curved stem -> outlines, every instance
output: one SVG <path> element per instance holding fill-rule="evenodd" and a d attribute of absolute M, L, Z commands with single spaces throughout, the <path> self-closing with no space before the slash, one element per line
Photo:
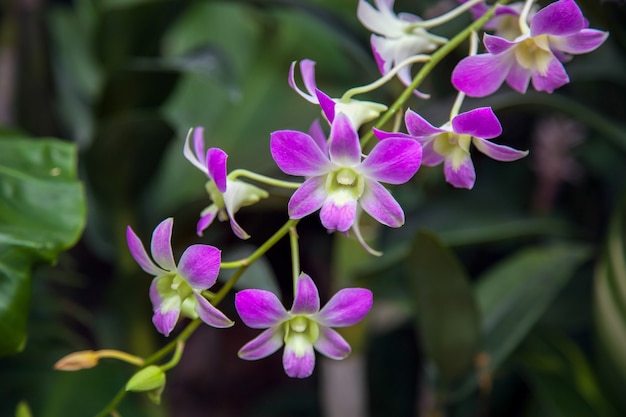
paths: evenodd
<path fill-rule="evenodd" d="M 413 92 L 424 80 L 441 60 L 444 58 L 463 42 L 472 32 L 478 30 L 492 17 L 496 7 L 500 4 L 508 3 L 508 0 L 498 2 L 493 6 L 482 16 L 467 27 L 439 49 L 431 55 L 431 59 L 427 62 L 424 65 L 416 75 L 412 82 L 392 105 L 386 113 L 382 115 L 375 128 L 381 128 L 394 114 L 400 110 L 405 102 L 412 96 Z M 361 140 L 361 146 L 363 146 L 373 138 L 373 131 L 370 130 Z"/>
<path fill-rule="evenodd" d="M 229 180 L 234 180 L 239 177 L 245 177 L 251 179 L 255 181 L 274 186 L 282 188 L 292 189 L 296 189 L 300 187 L 303 183 L 296 182 L 284 181 L 273 178 L 259 174 L 243 169 L 236 169 L 231 172 L 228 176 Z"/>
<path fill-rule="evenodd" d="M 444 14 L 432 19 L 414 23 L 412 27 L 421 28 L 431 28 L 445 23 L 455 18 L 469 9 L 474 6 L 482 2 L 484 0 L 470 0 Z"/>
<path fill-rule="evenodd" d="M 523 8 L 520 14 L 519 19 L 519 24 L 520 30 L 522 34 L 526 34 L 530 32 L 530 30 L 529 26 L 527 22 L 529 14 L 533 4 L 534 4 L 535 0 L 526 0 Z"/>

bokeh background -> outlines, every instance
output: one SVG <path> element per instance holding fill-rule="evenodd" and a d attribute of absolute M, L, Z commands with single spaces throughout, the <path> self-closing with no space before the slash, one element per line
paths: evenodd
<path fill-rule="evenodd" d="M 365 222 L 364 232 L 384 257 L 373 258 L 351 240 L 325 233 L 315 214 L 299 224 L 303 268 L 320 286 L 323 302 L 338 288 L 358 285 L 373 289 L 376 304 L 365 323 L 344 333 L 354 347 L 353 357 L 341 363 L 319 359 L 315 374 L 304 381 L 285 377 L 279 353 L 257 363 L 238 360 L 235 352 L 258 332 L 241 325 L 229 296 L 220 307 L 239 323 L 231 330 L 203 327 L 190 339 L 180 365 L 170 372 L 161 408 L 153 405 L 145 395 L 129 393 L 119 410 L 122 416 L 225 417 L 254 416 L 510 416 L 626 416 L 626 296 L 626 2 L 579 0 L 592 28 L 611 31 L 603 47 L 566 65 L 572 82 L 551 95 L 533 92 L 521 96 L 506 87 L 485 99 L 467 99 L 463 109 L 492 105 L 505 130 L 496 142 L 531 151 L 527 159 L 501 164 L 473 151 L 478 180 L 473 191 L 455 189 L 445 182 L 440 168 L 423 167 L 409 184 L 392 188 L 408 215 L 405 228 L 391 231 Z M 147 291 L 151 279 L 137 267 L 127 251 L 124 232 L 128 224 L 147 242 L 154 227 L 166 217 L 174 217 L 175 258 L 192 242 L 220 246 L 226 261 L 247 256 L 285 222 L 289 192 L 271 189 L 272 197 L 239 213 L 238 220 L 253 237 L 244 243 L 233 236 L 227 224 L 214 224 L 201 239 L 195 235 L 195 221 L 209 201 L 204 186 L 205 176 L 184 159 L 181 147 L 191 126 L 204 126 L 208 144 L 226 150 L 230 169 L 243 168 L 283 178 L 269 154 L 269 133 L 283 128 L 305 131 L 320 112 L 288 88 L 287 73 L 292 60 L 315 59 L 318 86 L 334 98 L 379 76 L 369 48 L 369 34 L 356 19 L 357 0 L 74 0 L 3 0 L 0 15 L 0 142 L 17 139 L 35 147 L 44 138 L 58 138 L 66 147 L 71 191 L 48 188 L 55 197 L 71 195 L 66 242 L 54 251 L 33 259 L 33 270 L 11 280 L 11 194 L 4 185 L 0 191 L 0 270 L 0 330 L 19 338 L 10 324 L 17 314 L 26 327 L 26 344 L 18 347 L 6 336 L 0 360 L 0 416 L 13 416 L 20 400 L 28 403 L 34 417 L 83 417 L 97 414 L 133 373 L 132 366 L 110 360 L 93 369 L 71 373 L 52 370 L 53 363 L 70 351 L 111 348 L 147 356 L 168 341 L 153 329 Z M 420 88 L 433 96 L 428 102 L 414 98 L 408 105 L 436 125 L 446 122 L 455 93 L 449 82 L 451 69 L 465 54 L 464 48 L 446 58 Z M 281 242 L 248 272 L 240 284 L 283 293 L 286 305 L 291 304 L 289 244 Z M 454 1 L 397 1 L 394 9 L 432 17 L 455 6 Z M 391 104 L 404 88 L 395 81 L 362 98 Z M 432 31 L 450 38 L 471 21 L 465 15 Z M 0 149 L 0 184 L 17 151 Z M 55 211 L 54 198 L 41 198 L 32 203 Z M 15 305 L 10 293 L 19 286 L 21 296 Z M 46 213 L 54 223 L 61 213 Z"/>

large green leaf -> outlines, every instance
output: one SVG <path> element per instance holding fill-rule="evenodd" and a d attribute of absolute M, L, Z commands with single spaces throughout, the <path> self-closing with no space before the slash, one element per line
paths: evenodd
<path fill-rule="evenodd" d="M 434 235 L 423 231 L 415 237 L 407 263 L 410 282 L 417 308 L 417 320 L 424 346 L 428 355 L 434 362 L 441 377 L 447 381 L 454 381 L 470 370 L 479 348 L 480 336 L 479 314 L 470 282 L 462 265 L 454 253 L 438 241 Z"/>
<path fill-rule="evenodd" d="M 490 365 L 494 370 L 505 360 L 526 336 L 573 274 L 582 263 L 589 258 L 589 249 L 581 245 L 561 243 L 551 246 L 530 248 L 517 253 L 495 266 L 480 278 L 475 288 L 477 300 L 483 319 L 483 331 L 486 351 L 490 357 Z"/>
<path fill-rule="evenodd" d="M 0 140 L 0 355 L 14 353 L 22 349 L 25 343 L 27 313 L 30 295 L 30 274 L 33 264 L 42 261 L 54 261 L 58 253 L 72 246 L 78 239 L 85 223 L 85 204 L 82 186 L 76 179 L 76 153 L 74 145 L 54 140 L 33 140 L 25 137 L 3 136 Z"/>

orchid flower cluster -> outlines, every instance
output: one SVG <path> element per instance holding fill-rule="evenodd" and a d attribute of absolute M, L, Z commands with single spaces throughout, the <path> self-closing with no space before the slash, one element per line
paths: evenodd
<path fill-rule="evenodd" d="M 591 52 L 606 40 L 608 33 L 590 28 L 575 0 L 559 0 L 540 9 L 533 0 L 507 5 L 488 6 L 481 0 L 463 1 L 456 9 L 431 20 L 393 11 L 393 0 L 358 1 L 357 17 L 371 33 L 371 49 L 382 77 L 374 83 L 346 91 L 344 96 L 333 98 L 317 87 L 314 62 L 306 59 L 291 65 L 287 77 L 289 86 L 303 98 L 320 109 L 324 121 L 315 120 L 307 131 L 281 130 L 270 133 L 269 149 L 279 170 L 302 181 L 287 181 L 240 169 L 227 172 L 227 154 L 219 148 L 207 148 L 202 127 L 191 128 L 182 151 L 187 160 L 206 175 L 210 205 L 201 212 L 196 231 L 199 236 L 217 220 L 230 223 L 233 233 L 242 240 L 250 236 L 235 219 L 236 212 L 269 196 L 273 188 L 293 190 L 287 206 L 289 221 L 246 260 L 223 262 L 221 250 L 211 245 L 195 244 L 186 249 L 176 264 L 171 245 L 173 218 L 164 219 L 155 229 L 150 244 L 150 256 L 132 227 L 127 228 L 127 240 L 131 255 L 145 272 L 153 277 L 149 293 L 154 312 L 152 320 L 158 332 L 169 337 L 182 317 L 193 320 L 175 339 L 182 343 L 201 322 L 217 328 L 227 328 L 236 323 L 216 308 L 247 268 L 281 238 L 290 235 L 294 294 L 289 311 L 275 293 L 258 289 L 246 289 L 235 293 L 235 308 L 243 324 L 263 331 L 239 350 L 239 357 L 250 361 L 264 358 L 283 348 L 283 368 L 289 377 L 306 378 L 314 372 L 315 351 L 332 359 L 345 359 L 351 352 L 350 344 L 334 329 L 355 324 L 363 320 L 373 305 L 373 292 L 364 288 L 341 288 L 322 308 L 315 279 L 300 269 L 296 226 L 300 219 L 318 212 L 320 223 L 330 233 L 338 232 L 356 238 L 368 253 L 382 255 L 367 244 L 360 231 L 361 217 L 366 214 L 382 225 L 397 229 L 405 223 L 405 213 L 386 185 L 402 185 L 411 180 L 422 166 L 442 166 L 446 181 L 456 188 L 473 189 L 477 177 L 471 155 L 471 147 L 497 161 L 516 161 L 529 153 L 492 141 L 502 134 L 502 127 L 492 107 L 482 107 L 460 112 L 465 96 L 485 97 L 497 91 L 504 82 L 522 94 L 531 82 L 535 90 L 550 93 L 570 81 L 563 65 L 575 55 Z M 405 132 L 386 123 L 410 97 L 425 101 L 429 95 L 417 89 L 420 82 L 435 66 L 438 61 L 468 38 L 471 52 L 452 71 L 451 82 L 458 91 L 448 121 L 436 127 L 409 107 L 404 114 Z M 371 92 L 396 77 L 407 86 L 406 93 L 391 105 L 354 99 L 355 95 Z M 127 390 L 146 391 L 161 389 L 166 380 L 152 363 L 143 363 L 144 368 L 127 384 Z M 428 31 L 467 12 L 476 20 L 451 41 Z M 212 291 L 221 269 L 238 268 L 238 272 L 216 292 Z M 478 53 L 476 30 L 492 31 L 483 35 L 485 52 Z M 298 87 L 296 74 L 298 67 L 305 89 Z M 424 65 L 415 77 L 411 73 L 415 64 Z"/>

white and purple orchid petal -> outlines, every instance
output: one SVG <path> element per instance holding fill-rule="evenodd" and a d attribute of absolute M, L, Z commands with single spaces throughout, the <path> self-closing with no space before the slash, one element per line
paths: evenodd
<path fill-rule="evenodd" d="M 342 232 L 346 232 L 354 223 L 356 216 L 357 201 L 349 196 L 345 196 L 340 192 L 343 195 L 339 198 L 333 198 L 333 196 L 329 196 L 323 204 L 320 213 L 320 219 L 322 224 L 327 230 L 332 231 L 336 230 Z M 341 200 L 339 205 L 336 200 Z"/>
<path fill-rule="evenodd" d="M 235 218 L 235 214 L 242 206 L 242 191 L 241 183 L 237 181 L 233 181 L 226 192 L 223 195 L 224 204 L 231 228 L 234 234 L 241 239 L 245 240 L 251 237 L 238 223 Z"/>
<path fill-rule="evenodd" d="M 181 304 L 180 298 L 175 293 L 170 296 L 163 297 L 158 291 L 159 278 L 154 278 L 150 287 L 150 297 L 153 307 L 154 314 L 152 319 L 153 323 L 159 332 L 167 336 L 171 333 L 177 322 L 180 314 Z"/>
<path fill-rule="evenodd" d="M 208 289 L 214 285 L 217 279 L 219 273 L 221 260 L 221 251 L 217 248 L 213 246 L 200 244 L 195 244 L 188 247 L 183 253 L 180 259 L 178 267 L 178 273 L 193 289 L 200 290 Z"/>
<path fill-rule="evenodd" d="M 315 89 L 315 81 L 314 79 L 315 75 L 314 70 L 315 62 L 310 60 L 304 60 L 300 62 L 300 69 L 304 84 L 308 91 L 308 94 L 300 89 L 298 87 L 295 81 L 295 69 L 296 61 L 292 62 L 289 72 L 288 82 L 291 88 L 306 100 L 314 104 L 318 103 L 314 93 Z"/>
<path fill-rule="evenodd" d="M 361 166 L 361 172 L 370 178 L 374 180 L 392 184 L 401 184 L 407 182 L 417 171 L 420 165 L 422 154 L 422 147 L 416 140 L 404 138 L 397 137 L 393 138 L 389 138 L 378 143 L 376 145 L 365 159 Z"/>
<path fill-rule="evenodd" d="M 366 179 L 364 192 L 359 201 L 362 208 L 371 216 L 379 222 L 390 227 L 401 227 L 404 223 L 404 213 L 401 207 L 388 190 L 376 181 Z"/>
<path fill-rule="evenodd" d="M 290 316 L 278 298 L 274 293 L 265 290 L 251 289 L 246 289 L 235 294 L 235 306 L 238 313 L 244 323 L 249 327 L 258 329 L 267 328 L 277 325 L 290 318 Z"/>
<path fill-rule="evenodd" d="M 208 175 L 215 183 L 218 190 L 222 193 L 226 192 L 227 180 L 226 182 L 227 174 L 227 167 L 226 162 L 228 155 L 221 148 L 212 148 L 207 151 L 206 158 L 206 165 L 208 168 Z"/>
<path fill-rule="evenodd" d="M 200 294 L 194 292 L 194 294 L 196 301 L 195 311 L 203 322 L 215 328 L 227 328 L 233 326 L 234 322 L 227 317 L 224 313 L 219 310 Z"/>
<path fill-rule="evenodd" d="M 516 46 L 520 42 L 516 41 L 510 41 L 501 37 L 493 35 L 485 34 L 483 38 L 483 42 L 487 50 L 490 54 L 495 55 L 503 53 Z"/>
<path fill-rule="evenodd" d="M 171 243 L 171 239 L 173 223 L 173 218 L 167 218 L 158 225 L 153 232 L 151 243 L 151 253 L 153 258 L 160 267 L 168 271 L 176 271 L 176 264 L 173 257 Z"/>
<path fill-rule="evenodd" d="M 312 344 L 302 335 L 294 335 L 286 341 L 283 357 L 283 366 L 286 373 L 289 377 L 296 378 L 305 378 L 310 376 L 313 372 L 315 365 L 315 355 Z"/>
<path fill-rule="evenodd" d="M 320 106 L 324 115 L 329 122 L 329 123 L 333 123 L 335 117 L 336 111 L 335 113 L 336 102 L 329 96 L 320 90 L 316 88 L 315 93 L 317 98 Z"/>
<path fill-rule="evenodd" d="M 538 91 L 544 91 L 548 93 L 552 93 L 556 89 L 568 83 L 569 81 L 569 77 L 563 65 L 556 57 L 552 57 L 549 63 L 545 76 L 538 73 L 533 73 L 531 78 L 534 88 Z"/>
<path fill-rule="evenodd" d="M 158 309 L 154 311 L 152 321 L 158 331 L 167 337 L 171 332 L 174 328 L 178 320 L 180 313 L 180 309 L 175 309 L 164 311 Z"/>
<path fill-rule="evenodd" d="M 308 178 L 293 194 L 288 204 L 288 209 L 289 217 L 293 219 L 300 219 L 320 209 L 327 197 L 325 184 L 327 175 Z"/>
<path fill-rule="evenodd" d="M 428 122 L 422 117 L 413 111 L 409 109 L 405 115 L 405 122 L 407 129 L 411 136 L 415 137 L 416 139 L 421 138 L 429 138 L 437 134 L 442 133 L 447 131 L 447 130 L 435 127 Z"/>
<path fill-rule="evenodd" d="M 315 176 L 324 174 L 329 171 L 330 161 L 320 148 L 312 137 L 302 132 L 287 130 L 282 130 L 271 133 L 270 149 L 272 156 L 281 170 L 287 174 L 301 176 Z"/>
<path fill-rule="evenodd" d="M 554 36 L 550 37 L 550 46 L 554 49 L 569 54 L 582 54 L 590 52 L 599 47 L 608 37 L 608 32 L 606 32 L 594 29 L 583 29 L 578 33 L 568 36 Z"/>
<path fill-rule="evenodd" d="M 339 333 L 332 329 L 323 327 L 320 327 L 320 332 L 318 340 L 313 345 L 316 350 L 325 356 L 332 359 L 337 360 L 345 359 L 351 352 L 351 347 Z"/>
<path fill-rule="evenodd" d="M 314 318 L 317 322 L 323 326 L 330 327 L 342 327 L 351 326 L 362 320 L 372 307 L 373 300 L 373 296 L 370 290 L 362 288 L 346 288 L 337 292 L 319 312 Z"/>
<path fill-rule="evenodd" d="M 235 235 L 239 238 L 243 240 L 249 239 L 250 235 L 241 227 L 235 219 L 234 215 L 235 214 L 230 211 L 227 205 L 227 211 L 229 214 L 229 221 L 231 228 L 231 229 Z"/>
<path fill-rule="evenodd" d="M 580 9 L 574 0 L 559 0 L 541 9 L 535 14 L 530 23 L 530 33 L 532 37 L 543 34 L 562 36 L 576 33 L 585 28 L 585 20 Z"/>
<path fill-rule="evenodd" d="M 526 92 L 529 84 L 532 73 L 532 71 L 523 67 L 517 63 L 513 64 L 506 78 L 506 81 L 509 86 L 522 94 Z"/>
<path fill-rule="evenodd" d="M 434 147 L 435 142 L 436 141 L 432 140 L 422 145 L 422 164 L 426 166 L 435 166 L 443 162 L 445 158 L 445 156 L 437 152 Z"/>
<path fill-rule="evenodd" d="M 241 359 L 248 360 L 256 360 L 264 358 L 274 353 L 282 347 L 284 343 L 283 339 L 284 335 L 282 330 L 282 326 L 275 326 L 264 331 L 258 336 L 245 345 L 239 350 L 238 355 Z"/>
<path fill-rule="evenodd" d="M 458 188 L 472 189 L 475 182 L 475 171 L 472 160 L 468 154 L 456 168 L 450 159 L 446 159 L 444 163 L 444 174 L 447 182 Z"/>
<path fill-rule="evenodd" d="M 357 16 L 360 22 L 370 31 L 388 36 L 400 36 L 402 33 L 399 27 L 401 24 L 400 20 L 395 16 L 392 9 L 393 1 L 386 0 L 385 2 L 375 1 L 380 10 L 375 9 L 371 4 L 364 0 L 359 0 L 357 11 Z"/>
<path fill-rule="evenodd" d="M 208 210 L 205 210 L 204 214 L 202 214 L 196 226 L 196 232 L 198 236 L 203 236 L 203 232 L 211 225 L 217 215 L 218 211 L 217 206 L 211 205 Z"/>
<path fill-rule="evenodd" d="M 328 152 L 327 139 L 324 133 L 321 125 L 319 119 L 315 119 L 311 125 L 309 129 L 309 134 L 313 139 L 318 146 L 322 151 L 324 155 L 328 156 Z"/>
<path fill-rule="evenodd" d="M 479 151 L 493 159 L 500 161 L 505 161 L 505 162 L 518 160 L 528 155 L 528 151 L 522 151 L 503 145 L 496 144 L 485 139 L 474 137 L 471 141 Z"/>
<path fill-rule="evenodd" d="M 462 113 L 453 118 L 451 122 L 454 133 L 461 134 L 465 134 L 476 137 L 489 139 L 499 136 L 502 132 L 502 127 L 491 107 L 483 107 L 481 108 L 477 108 L 464 113 Z"/>
<path fill-rule="evenodd" d="M 514 54 L 507 53 L 499 54 L 500 55 L 484 54 L 480 54 L 466 57 L 459 62 L 453 71 L 452 76 L 452 84 L 460 91 L 471 97 L 483 97 L 491 94 L 498 90 L 504 81 L 511 67 L 516 62 Z"/>
<path fill-rule="evenodd" d="M 189 130 L 185 141 L 183 152 L 185 158 L 200 170 L 206 173 L 207 171 L 205 163 L 204 146 L 204 129 L 201 127 L 196 127 Z"/>
<path fill-rule="evenodd" d="M 385 74 L 385 68 L 386 62 L 382 55 L 378 50 L 378 48 L 376 45 L 379 37 L 376 35 L 371 35 L 370 39 L 370 43 L 373 55 L 378 69 L 382 76 Z"/>
<path fill-rule="evenodd" d="M 296 287 L 296 291 L 292 307 L 290 313 L 294 315 L 309 314 L 314 314 L 318 312 L 320 308 L 320 300 L 318 290 L 315 284 L 309 275 L 301 273 L 297 280 Z"/>
<path fill-rule="evenodd" d="M 150 275 L 156 276 L 166 272 L 156 265 L 149 257 L 141 241 L 129 225 L 126 232 L 127 242 L 131 255 L 143 270 Z"/>
<path fill-rule="evenodd" d="M 329 140 L 329 153 L 331 161 L 339 165 L 347 167 L 352 167 L 358 165 L 361 160 L 361 148 L 358 134 L 349 119 L 345 114 L 340 113 L 336 117 L 332 124 Z"/>

